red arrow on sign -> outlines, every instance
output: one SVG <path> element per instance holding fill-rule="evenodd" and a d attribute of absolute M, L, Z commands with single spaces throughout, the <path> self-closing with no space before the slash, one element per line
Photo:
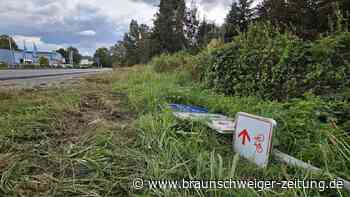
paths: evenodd
<path fill-rule="evenodd" d="M 248 132 L 245 128 L 242 132 L 241 131 L 238 137 L 240 138 L 241 136 L 243 138 L 242 143 L 244 146 L 246 144 L 246 140 L 248 140 L 250 143 L 251 140 Z"/>

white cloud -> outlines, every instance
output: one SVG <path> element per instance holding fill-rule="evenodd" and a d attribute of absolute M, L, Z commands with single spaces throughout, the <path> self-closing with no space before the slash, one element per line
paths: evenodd
<path fill-rule="evenodd" d="M 19 48 L 22 49 L 24 48 L 24 43 L 26 44 L 27 50 L 33 50 L 33 45 L 34 43 L 37 47 L 39 51 L 50 51 L 57 50 L 57 49 L 65 47 L 65 45 L 64 44 L 60 45 L 55 44 L 45 43 L 40 37 L 24 36 L 20 35 L 16 35 L 12 37 L 16 42 Z"/>
<path fill-rule="evenodd" d="M 157 8 L 151 5 L 141 2 L 136 2 L 129 0 L 86 0 L 83 4 L 84 4 L 98 8 L 98 14 L 106 16 L 112 20 L 117 24 L 129 23 L 131 19 L 136 19 L 141 23 L 152 24 L 152 19 L 157 10 Z"/>
<path fill-rule="evenodd" d="M 0 15 L 1 21 L 0 26 L 1 34 L 7 34 L 14 35 L 18 45 L 23 46 L 23 39 L 27 40 L 27 46 L 32 41 L 36 42 L 40 50 L 55 50 L 60 47 L 73 46 L 78 47 L 81 52 L 92 54 L 97 46 L 104 45 L 108 47 L 116 43 L 120 39 L 127 30 L 131 19 L 135 19 L 140 23 L 152 25 L 154 16 L 157 12 L 158 8 L 152 0 L 145 2 L 141 0 L 61 0 L 0 0 Z M 198 0 L 202 5 L 200 8 L 201 15 L 205 15 L 208 19 L 220 24 L 223 22 L 229 7 L 226 3 L 230 0 Z"/>
<path fill-rule="evenodd" d="M 203 6 L 199 6 L 199 11 L 200 15 L 203 19 L 204 16 L 207 20 L 212 21 L 218 24 L 223 24 L 227 14 L 230 8 L 224 4 L 223 4 L 220 3 L 215 6 L 211 7 L 211 9 L 207 9 L 207 8 Z"/>
<path fill-rule="evenodd" d="M 57 46 L 65 45 L 85 48 L 79 50 L 94 53 L 94 47 L 103 43 L 107 43 L 109 47 L 114 44 L 120 39 L 127 30 L 131 19 L 136 19 L 140 23 L 152 24 L 152 20 L 157 8 L 142 2 L 134 2 L 130 0 L 34 0 L 0 0 L 0 15 L 1 21 L 0 26 L 1 34 L 17 35 L 24 36 L 28 38 L 35 38 L 40 40 L 44 48 L 50 48 Z M 24 45 L 20 42 L 19 45 Z"/>
<path fill-rule="evenodd" d="M 80 35 L 85 36 L 95 36 L 96 34 L 97 33 L 93 30 L 87 30 L 83 31 L 77 33 Z"/>

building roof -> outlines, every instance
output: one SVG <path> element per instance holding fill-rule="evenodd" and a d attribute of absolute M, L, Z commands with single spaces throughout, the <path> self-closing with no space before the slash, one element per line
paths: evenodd
<path fill-rule="evenodd" d="M 0 49 L 0 62 L 4 62 L 10 64 L 18 63 L 21 61 L 19 60 L 23 58 L 23 50 L 21 51 L 19 50 L 13 51 L 13 53 L 8 49 Z M 31 51 L 26 51 L 26 59 L 36 58 L 37 58 L 40 56 L 49 56 L 47 57 L 51 60 L 57 60 L 59 61 L 64 60 L 64 59 L 60 53 L 56 52 L 43 52 L 45 51 L 38 52 L 36 53 L 36 57 L 33 57 L 33 52 Z M 33 60 L 35 59 L 31 59 Z"/>

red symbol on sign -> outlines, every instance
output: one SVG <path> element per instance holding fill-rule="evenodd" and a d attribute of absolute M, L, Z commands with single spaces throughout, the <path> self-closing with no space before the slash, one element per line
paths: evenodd
<path fill-rule="evenodd" d="M 246 140 L 248 140 L 250 143 L 251 140 L 248 132 L 246 129 L 241 132 L 240 133 L 238 137 L 238 138 L 242 137 L 243 138 L 242 143 L 244 146 L 246 144 Z"/>
<path fill-rule="evenodd" d="M 264 135 L 261 134 L 255 137 L 254 138 L 255 142 L 254 144 L 256 147 L 256 152 L 258 153 L 262 153 L 263 151 L 262 143 L 264 142 Z"/>

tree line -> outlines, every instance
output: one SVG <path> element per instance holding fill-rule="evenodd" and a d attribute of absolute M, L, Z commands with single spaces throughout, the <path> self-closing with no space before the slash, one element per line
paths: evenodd
<path fill-rule="evenodd" d="M 59 53 L 60 53 L 65 60 L 65 61 L 68 65 L 70 62 L 70 53 L 72 53 L 73 63 L 73 65 L 79 65 L 80 61 L 81 61 L 83 56 L 82 56 L 77 48 L 70 46 L 72 47 L 65 48 L 61 48 L 55 51 Z"/>
<path fill-rule="evenodd" d="M 155 16 L 154 23 L 152 28 L 145 24 L 139 24 L 136 20 L 132 20 L 129 26 L 129 32 L 124 34 L 123 39 L 110 48 L 103 48 L 97 49 L 94 57 L 98 59 L 103 66 L 130 66 L 135 64 L 146 63 L 153 57 L 165 53 L 173 53 L 181 50 L 185 50 L 195 53 L 205 46 L 213 39 L 219 39 L 226 43 L 231 41 L 240 32 L 245 32 L 250 24 L 259 21 L 266 21 L 277 27 L 282 32 L 287 30 L 294 33 L 304 40 L 312 40 L 316 39 L 321 35 L 334 31 L 340 27 L 350 27 L 348 22 L 350 7 L 350 1 L 338 0 L 264 0 L 255 6 L 255 0 L 238 0 L 233 2 L 227 15 L 224 24 L 218 25 L 211 21 L 208 21 L 205 17 L 200 19 L 197 4 L 193 0 L 190 7 L 186 7 L 185 0 L 161 0 L 159 6 L 159 10 Z"/>
<path fill-rule="evenodd" d="M 139 24 L 136 20 L 132 20 L 129 26 L 129 31 L 123 35 L 123 39 L 119 41 L 113 46 L 109 48 L 101 48 L 97 49 L 94 55 L 95 64 L 99 64 L 105 67 L 118 66 L 130 66 L 135 64 L 146 63 L 153 57 L 165 53 L 173 53 L 181 50 L 185 50 L 195 53 L 205 46 L 213 39 L 219 39 L 226 43 L 231 41 L 240 32 L 245 32 L 250 24 L 259 21 L 266 21 L 279 28 L 279 31 L 288 31 L 294 33 L 304 40 L 312 40 L 317 39 L 320 35 L 329 33 L 341 28 L 349 28 L 349 23 L 350 1 L 346 0 L 264 0 L 255 6 L 257 0 L 239 0 L 233 1 L 223 24 L 219 26 L 212 21 L 199 17 L 198 6 L 194 0 L 189 7 L 186 7 L 185 0 L 161 0 L 159 6 L 159 10 L 155 16 L 152 28 L 145 24 Z M 69 63 L 69 51 L 73 51 L 73 56 L 74 64 L 79 64 L 82 57 L 77 49 L 73 47 L 57 50 Z M 6 35 L 0 36 L 0 48 L 9 49 L 9 39 L 12 44 L 13 49 L 17 50 L 18 47 L 13 39 Z"/>
<path fill-rule="evenodd" d="M 10 49 L 10 44 L 11 42 L 11 46 L 13 50 L 18 50 L 18 46 L 13 38 L 7 35 L 0 35 L 0 49 Z"/>

